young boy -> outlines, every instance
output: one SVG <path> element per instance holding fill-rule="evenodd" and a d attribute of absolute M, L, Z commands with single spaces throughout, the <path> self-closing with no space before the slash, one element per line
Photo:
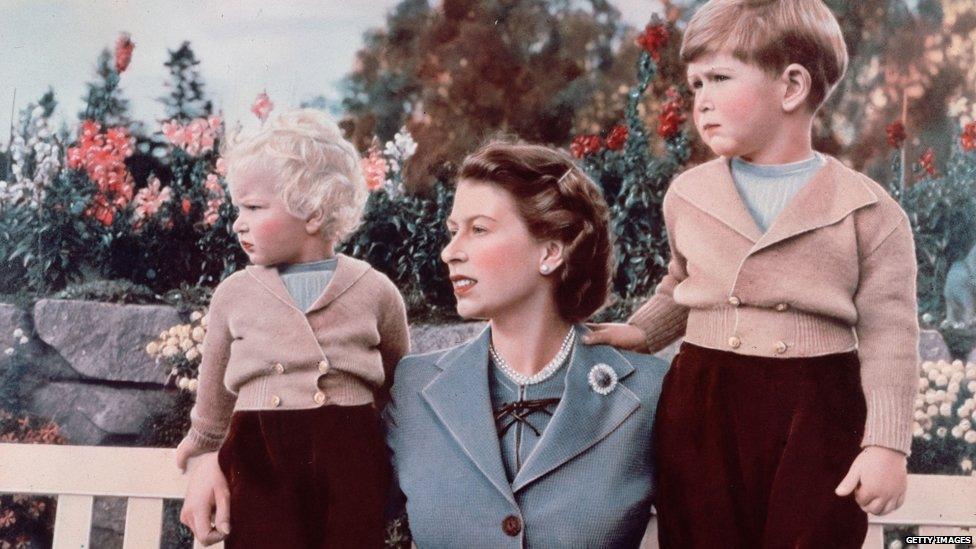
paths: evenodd
<path fill-rule="evenodd" d="M 364 262 L 334 252 L 334 245 L 357 226 L 367 195 L 358 155 L 331 119 L 319 111 L 301 110 L 284 114 L 227 153 L 229 192 L 239 212 L 233 228 L 252 265 L 222 281 L 214 293 L 209 311 L 196 405 L 192 408 L 190 431 L 177 449 L 177 465 L 184 469 L 190 456 L 207 455 L 202 465 L 219 466 L 217 490 L 196 490 L 191 484 L 181 517 L 200 541 L 213 542 L 227 534 L 226 547 L 382 547 L 383 513 L 391 475 L 378 415 L 393 378 L 393 368 L 409 348 L 405 306 L 394 284 Z M 210 526 L 215 503 L 218 509 L 216 530 Z"/>
<path fill-rule="evenodd" d="M 906 215 L 880 185 L 811 148 L 813 116 L 846 71 L 847 51 L 837 21 L 821 0 L 710 0 L 689 21 L 680 51 L 694 95 L 694 122 L 704 141 L 720 157 L 683 173 L 672 184 L 662 204 L 672 252 L 668 273 L 650 299 L 624 324 L 601 324 L 588 341 L 654 352 L 683 335 L 685 340 L 664 382 L 657 422 L 660 536 L 661 547 L 861 547 L 867 527 L 865 511 L 882 515 L 900 506 L 904 496 L 917 372 L 916 263 L 911 229 Z"/>

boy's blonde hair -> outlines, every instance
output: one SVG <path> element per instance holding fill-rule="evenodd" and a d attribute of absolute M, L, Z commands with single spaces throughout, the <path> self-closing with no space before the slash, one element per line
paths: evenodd
<path fill-rule="evenodd" d="M 839 24 L 830 9 L 820 0 L 710 0 L 693 15 L 685 31 L 680 51 L 681 61 L 688 63 L 711 53 L 728 52 L 741 61 L 755 65 L 777 77 L 789 64 L 796 63 L 805 67 L 811 75 L 811 88 L 807 103 L 815 112 L 825 101 L 845 73 L 848 62 L 848 52 Z"/>
<path fill-rule="evenodd" d="M 334 242 L 338 242 L 356 229 L 360 222 L 368 193 L 360 162 L 360 157 L 353 145 L 343 137 L 340 129 L 333 119 L 323 112 L 310 108 L 283 112 L 251 135 L 239 135 L 224 153 L 228 168 L 228 182 L 232 184 L 235 172 L 260 163 L 268 162 L 279 175 L 274 184 L 274 190 L 291 214 L 304 219 L 320 208 L 326 213 L 322 233 Z"/>

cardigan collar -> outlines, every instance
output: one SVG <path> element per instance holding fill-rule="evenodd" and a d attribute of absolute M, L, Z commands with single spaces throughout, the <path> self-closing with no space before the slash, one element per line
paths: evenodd
<path fill-rule="evenodd" d="M 763 233 L 752 217 L 738 192 L 733 180 L 728 158 L 720 157 L 696 168 L 696 177 L 678 182 L 674 187 L 674 193 L 705 213 L 717 219 L 753 243 L 753 253 L 794 236 L 837 222 L 858 209 L 878 202 L 878 198 L 869 186 L 855 173 L 831 156 L 825 155 L 827 162 L 782 210 L 767 231 Z"/>
<path fill-rule="evenodd" d="M 341 295 L 353 285 L 371 268 L 369 264 L 365 262 L 340 253 L 336 254 L 338 259 L 335 272 L 323 292 L 312 304 L 307 311 L 300 311 L 304 314 L 309 314 L 325 307 Z M 297 308 L 282 280 L 275 266 L 249 265 L 245 270 L 250 275 L 268 291 L 281 301 L 293 308 Z"/>

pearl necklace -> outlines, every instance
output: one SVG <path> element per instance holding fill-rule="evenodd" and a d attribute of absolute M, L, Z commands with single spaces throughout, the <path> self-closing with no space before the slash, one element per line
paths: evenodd
<path fill-rule="evenodd" d="M 552 376 L 562 365 L 567 359 L 575 341 L 575 330 L 571 327 L 563 341 L 559 350 L 553 359 L 538 372 L 531 376 L 527 376 L 514 370 L 497 352 L 490 342 L 489 349 L 492 361 L 504 374 L 517 384 L 521 386 L 536 384 L 541 382 Z"/>

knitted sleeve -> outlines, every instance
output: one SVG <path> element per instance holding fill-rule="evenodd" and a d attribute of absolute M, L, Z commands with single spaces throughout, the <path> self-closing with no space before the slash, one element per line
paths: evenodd
<path fill-rule="evenodd" d="M 203 343 L 202 359 L 198 375 L 198 387 L 195 403 L 190 412 L 191 426 L 184 440 L 191 447 L 190 457 L 217 450 L 225 437 L 236 400 L 236 395 L 227 390 L 224 384 L 224 375 L 229 358 L 232 339 L 227 318 L 227 309 L 232 304 L 225 294 L 222 287 L 218 286 L 214 293 L 207 316 L 207 331 Z"/>
<path fill-rule="evenodd" d="M 856 327 L 862 384 L 867 406 L 867 415 L 862 446 L 877 445 L 901 451 L 907 455 L 910 451 L 914 401 L 917 390 L 919 329 L 917 320 L 916 261 L 912 231 L 906 215 L 899 211 L 900 219 L 877 246 L 861 259 L 859 284 L 854 300 L 858 315 Z"/>
<path fill-rule="evenodd" d="M 385 377 L 383 387 L 377 403 L 381 407 L 385 402 L 394 378 L 394 370 L 399 361 L 410 351 L 410 337 L 405 305 L 402 297 L 395 285 L 384 277 L 385 287 L 384 297 L 379 303 L 378 328 L 380 339 L 378 349 L 381 355 Z"/>
<path fill-rule="evenodd" d="M 669 192 L 665 197 L 662 206 L 666 226 L 671 257 L 668 266 L 667 272 L 656 288 L 654 295 L 649 299 L 628 319 L 628 323 L 641 329 L 645 333 L 646 352 L 653 353 L 661 350 L 684 334 L 687 322 L 688 308 L 675 303 L 673 299 L 674 288 L 687 277 L 686 261 L 675 245 L 672 198 Z"/>

